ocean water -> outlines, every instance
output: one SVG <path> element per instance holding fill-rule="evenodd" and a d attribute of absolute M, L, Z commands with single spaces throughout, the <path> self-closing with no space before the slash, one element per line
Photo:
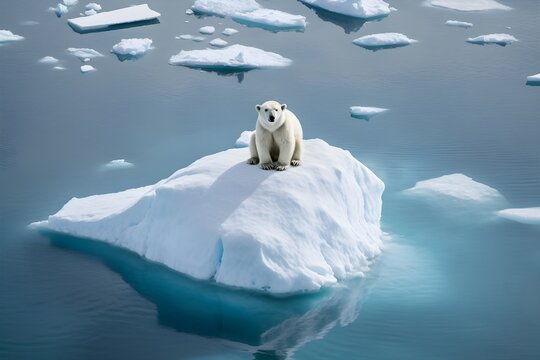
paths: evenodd
<path fill-rule="evenodd" d="M 420 359 L 540 359 L 540 228 L 496 218 L 490 209 L 466 205 L 417 201 L 400 193 L 420 180 L 460 172 L 501 191 L 508 207 L 540 206 L 540 87 L 525 86 L 526 76 L 540 72 L 540 2 L 535 0 L 503 0 L 514 10 L 467 13 L 421 6 L 422 0 L 390 0 L 398 11 L 379 21 L 360 23 L 314 10 L 295 0 L 259 1 L 265 6 L 307 16 L 306 32 L 273 32 L 241 26 L 228 19 L 184 15 L 192 1 L 148 0 L 150 6 L 163 14 L 158 24 L 85 34 L 74 33 L 65 21 L 46 11 L 54 3 L 26 0 L 0 4 L 0 28 L 25 36 L 25 41 L 0 46 L 0 359 L 8 359 Z M 255 105 L 269 99 L 286 102 L 302 121 L 306 138 L 319 138 L 350 151 L 386 182 L 382 224 L 390 239 L 366 276 L 314 294 L 281 299 L 232 290 L 188 279 L 128 252 L 88 240 L 39 234 L 25 227 L 57 211 L 70 198 L 115 191 L 156 182 L 201 157 L 233 146 L 240 132 L 255 127 Z M 229 26 L 241 31 L 227 41 L 259 47 L 293 59 L 293 65 L 286 68 L 226 75 L 167 65 L 169 57 L 184 49 L 206 48 L 207 44 L 174 39 L 179 34 L 194 34 L 204 25 L 214 25 L 218 32 Z M 420 41 L 410 46 L 373 52 L 353 45 L 352 40 L 365 34 L 397 31 Z M 156 48 L 137 61 L 120 61 L 108 51 L 123 38 L 150 37 Z M 67 47 L 91 47 L 107 56 L 91 61 L 97 72 L 80 74 L 81 62 L 65 53 Z M 513 34 L 520 42 L 504 47 L 466 44 L 466 37 L 502 32 Z M 350 118 L 348 108 L 355 105 L 384 107 L 391 110 L 368 121 Z M 136 164 L 133 168 L 101 172 L 104 163 L 121 158 Z M 37 63 L 45 55 L 56 56 L 67 70 L 54 72 L 51 65 Z M 443 25 L 449 19 L 474 22 L 472 29 L 451 28 Z M 133 4 L 129 0 L 118 0 L 101 4 L 107 10 Z M 68 15 L 78 15 L 86 2 L 81 2 Z M 32 19 L 37 25 L 22 25 Z"/>

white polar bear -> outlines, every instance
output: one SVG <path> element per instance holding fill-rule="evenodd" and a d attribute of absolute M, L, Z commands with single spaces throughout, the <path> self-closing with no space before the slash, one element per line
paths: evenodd
<path fill-rule="evenodd" d="M 260 163 L 260 167 L 265 170 L 275 169 L 279 171 L 286 170 L 289 165 L 296 166 L 301 165 L 302 159 L 303 146 L 302 142 L 303 134 L 301 125 L 297 117 L 292 112 L 288 110 L 286 104 L 281 104 L 275 101 L 268 101 L 261 105 L 256 105 L 258 116 L 255 133 L 251 136 L 249 148 L 251 157 L 247 162 L 252 165 Z"/>

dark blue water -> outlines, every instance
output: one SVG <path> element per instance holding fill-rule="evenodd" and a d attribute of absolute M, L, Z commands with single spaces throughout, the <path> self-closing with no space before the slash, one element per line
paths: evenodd
<path fill-rule="evenodd" d="M 512 11 L 469 13 L 423 7 L 420 1 L 393 0 L 391 4 L 400 10 L 377 22 L 353 22 L 315 11 L 293 0 L 260 1 L 265 6 L 307 16 L 307 31 L 276 33 L 241 26 L 228 19 L 185 16 L 191 1 L 148 1 L 152 8 L 162 13 L 159 24 L 79 35 L 45 9 L 54 3 L 27 0 L 0 4 L 0 26 L 27 39 L 0 48 L 0 359 L 285 359 L 540 359 L 540 228 L 497 219 L 483 209 L 427 204 L 399 194 L 418 181 L 459 171 L 501 191 L 510 207 L 540 206 L 540 87 L 525 86 L 526 76 L 540 72 L 540 2 L 533 0 L 506 0 Z M 383 228 L 392 237 L 366 277 L 314 295 L 275 299 L 192 281 L 130 253 L 88 240 L 34 233 L 25 228 L 28 223 L 46 218 L 71 198 L 151 184 L 200 157 L 232 146 L 241 131 L 254 128 L 254 105 L 268 99 L 286 102 L 302 121 L 306 138 L 318 137 L 349 150 L 385 181 Z M 239 76 L 227 76 L 167 65 L 168 58 L 183 49 L 205 48 L 206 44 L 173 39 L 179 34 L 194 34 L 203 25 L 238 28 L 241 32 L 226 40 L 279 53 L 295 61 L 291 67 L 280 70 L 252 71 Z M 353 45 L 352 40 L 366 34 L 390 31 L 401 32 L 420 42 L 403 48 L 372 52 Z M 138 61 L 120 61 L 108 51 L 122 38 L 150 37 L 156 48 Z M 108 55 L 90 62 L 98 71 L 84 75 L 79 72 L 80 61 L 65 54 L 67 47 L 90 47 Z M 506 47 L 466 44 L 466 37 L 507 31 L 521 41 Z M 385 107 L 391 110 L 368 121 L 349 118 L 348 107 L 355 105 Z M 134 169 L 102 172 L 100 166 L 118 157 L 134 163 Z M 68 70 L 58 71 L 36 61 L 47 54 L 59 58 Z M 442 24 L 450 19 L 474 22 L 473 29 L 450 28 Z M 103 3 L 105 11 L 133 4 L 128 0 Z M 21 25 L 26 20 L 39 21 L 38 26 Z M 81 12 L 84 2 L 69 14 Z"/>

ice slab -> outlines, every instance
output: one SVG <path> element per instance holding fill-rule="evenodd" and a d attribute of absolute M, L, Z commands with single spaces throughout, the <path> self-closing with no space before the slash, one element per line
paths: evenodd
<path fill-rule="evenodd" d="M 6 43 L 18 41 L 20 41 L 24 39 L 24 37 L 19 35 L 15 34 L 8 30 L 0 30 L 0 45 Z"/>
<path fill-rule="evenodd" d="M 392 11 L 389 4 L 381 0 L 300 0 L 303 2 L 311 6 L 335 13 L 352 17 L 366 19 L 386 16 Z"/>
<path fill-rule="evenodd" d="M 215 31 L 215 27 L 211 26 L 204 26 L 199 29 L 199 31 L 201 34 L 210 35 L 214 33 Z"/>
<path fill-rule="evenodd" d="M 152 40 L 147 38 L 132 38 L 130 39 L 123 39 L 112 47 L 111 52 L 115 54 L 120 61 L 129 60 L 134 60 L 142 57 L 148 52 L 153 49 Z"/>
<path fill-rule="evenodd" d="M 526 84 L 530 86 L 540 86 L 540 72 L 539 74 L 528 76 L 526 80 L 527 80 Z"/>
<path fill-rule="evenodd" d="M 216 38 L 209 42 L 210 45 L 218 48 L 222 48 L 228 45 L 228 42 L 220 38 Z"/>
<path fill-rule="evenodd" d="M 250 142 L 251 136 L 256 132 L 254 131 L 243 131 L 238 138 L 235 143 L 236 147 L 248 147 Z"/>
<path fill-rule="evenodd" d="M 467 39 L 467 42 L 474 44 L 483 45 L 494 44 L 504 46 L 511 44 L 518 41 L 514 36 L 507 34 L 502 33 L 498 34 L 489 34 Z"/>
<path fill-rule="evenodd" d="M 131 168 L 135 166 L 133 163 L 129 162 L 124 159 L 115 159 L 117 160 L 113 160 L 106 164 L 101 167 L 101 169 L 105 171 L 107 170 L 111 170 L 124 169 Z"/>
<path fill-rule="evenodd" d="M 446 175 L 436 178 L 417 182 L 415 186 L 403 192 L 407 194 L 423 197 L 440 197 L 459 201 L 476 202 L 488 202 L 502 199 L 502 195 L 495 189 L 484 184 L 475 181 L 471 178 L 460 173 L 454 173 L 456 174 Z"/>
<path fill-rule="evenodd" d="M 468 28 L 473 27 L 473 24 L 469 22 L 458 21 L 454 20 L 449 20 L 445 22 L 445 25 L 455 27 Z"/>
<path fill-rule="evenodd" d="M 80 68 L 81 73 L 86 73 L 96 71 L 96 70 L 93 66 L 89 65 L 82 65 Z"/>
<path fill-rule="evenodd" d="M 231 16 L 237 13 L 250 12 L 261 8 L 261 5 L 254 0 L 196 0 L 191 8 L 196 14 L 213 15 L 222 17 Z"/>
<path fill-rule="evenodd" d="M 289 30 L 302 31 L 306 28 L 306 17 L 299 15 L 295 15 L 281 11 L 263 8 L 252 11 L 239 13 L 232 15 L 233 20 L 241 24 L 252 27 L 259 27 L 271 31 L 285 31 Z"/>
<path fill-rule="evenodd" d="M 198 279 L 211 280 L 224 285 L 277 294 L 286 294 L 317 290 L 347 277 L 360 275 L 368 270 L 371 259 L 380 253 L 382 242 L 380 221 L 384 183 L 347 151 L 331 146 L 319 139 L 305 141 L 304 165 L 283 172 L 267 171 L 245 163 L 249 155 L 247 148 L 228 150 L 202 158 L 154 185 L 108 194 L 72 199 L 59 211 L 34 227 L 102 241 L 131 250 L 146 258 Z"/>
<path fill-rule="evenodd" d="M 56 58 L 51 56 L 46 56 L 42 58 L 38 61 L 41 63 L 51 64 L 59 62 L 60 61 Z"/>
<path fill-rule="evenodd" d="M 91 16 L 86 16 L 70 19 L 68 21 L 69 25 L 75 30 L 79 32 L 85 32 L 111 28 L 116 26 L 156 20 L 161 14 L 149 8 L 147 4 L 142 4 L 105 12 L 98 13 Z"/>
<path fill-rule="evenodd" d="M 350 107 L 350 111 L 351 117 L 368 120 L 372 117 L 384 112 L 388 111 L 388 109 L 375 107 L 374 107 L 352 106 L 354 107 Z"/>
<path fill-rule="evenodd" d="M 438 7 L 461 11 L 474 11 L 497 10 L 510 10 L 511 7 L 502 4 L 494 0 L 428 0 L 423 4 L 430 6 Z"/>
<path fill-rule="evenodd" d="M 540 207 L 531 207 L 529 208 L 513 208 L 501 210 L 495 213 L 499 216 L 506 219 L 526 224 L 540 225 Z"/>
<path fill-rule="evenodd" d="M 196 42 L 200 42 L 205 40 L 205 37 L 199 36 L 195 36 L 188 34 L 184 34 L 182 35 L 174 37 L 177 39 L 186 40 L 191 40 Z"/>
<path fill-rule="evenodd" d="M 352 41 L 354 44 L 370 50 L 377 51 L 375 50 L 394 48 L 406 46 L 417 42 L 417 40 L 411 39 L 405 35 L 400 33 L 381 33 L 377 34 L 374 34 L 363 36 Z"/>
<path fill-rule="evenodd" d="M 222 49 L 213 49 L 182 51 L 176 55 L 172 56 L 169 61 L 169 64 L 211 70 L 232 70 L 245 71 L 254 69 L 277 68 L 289 66 L 293 61 L 273 52 L 268 52 L 254 47 L 250 47 L 236 44 Z"/>
<path fill-rule="evenodd" d="M 104 55 L 93 49 L 87 48 L 68 48 L 67 50 L 68 54 L 72 55 L 78 58 L 82 61 L 86 62 L 93 58 L 99 57 L 103 57 Z"/>
<path fill-rule="evenodd" d="M 223 35 L 227 36 L 231 36 L 236 34 L 237 32 L 238 34 L 238 30 L 237 30 L 233 28 L 225 28 L 222 33 Z"/>

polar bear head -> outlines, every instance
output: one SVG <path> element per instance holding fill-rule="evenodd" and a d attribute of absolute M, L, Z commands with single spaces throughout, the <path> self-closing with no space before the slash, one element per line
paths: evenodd
<path fill-rule="evenodd" d="M 258 118 L 258 122 L 267 130 L 272 132 L 276 130 L 282 126 L 286 119 L 286 116 L 283 115 L 287 108 L 287 104 L 281 104 L 275 101 L 268 101 L 260 105 L 256 105 L 256 110 L 259 114 Z"/>

